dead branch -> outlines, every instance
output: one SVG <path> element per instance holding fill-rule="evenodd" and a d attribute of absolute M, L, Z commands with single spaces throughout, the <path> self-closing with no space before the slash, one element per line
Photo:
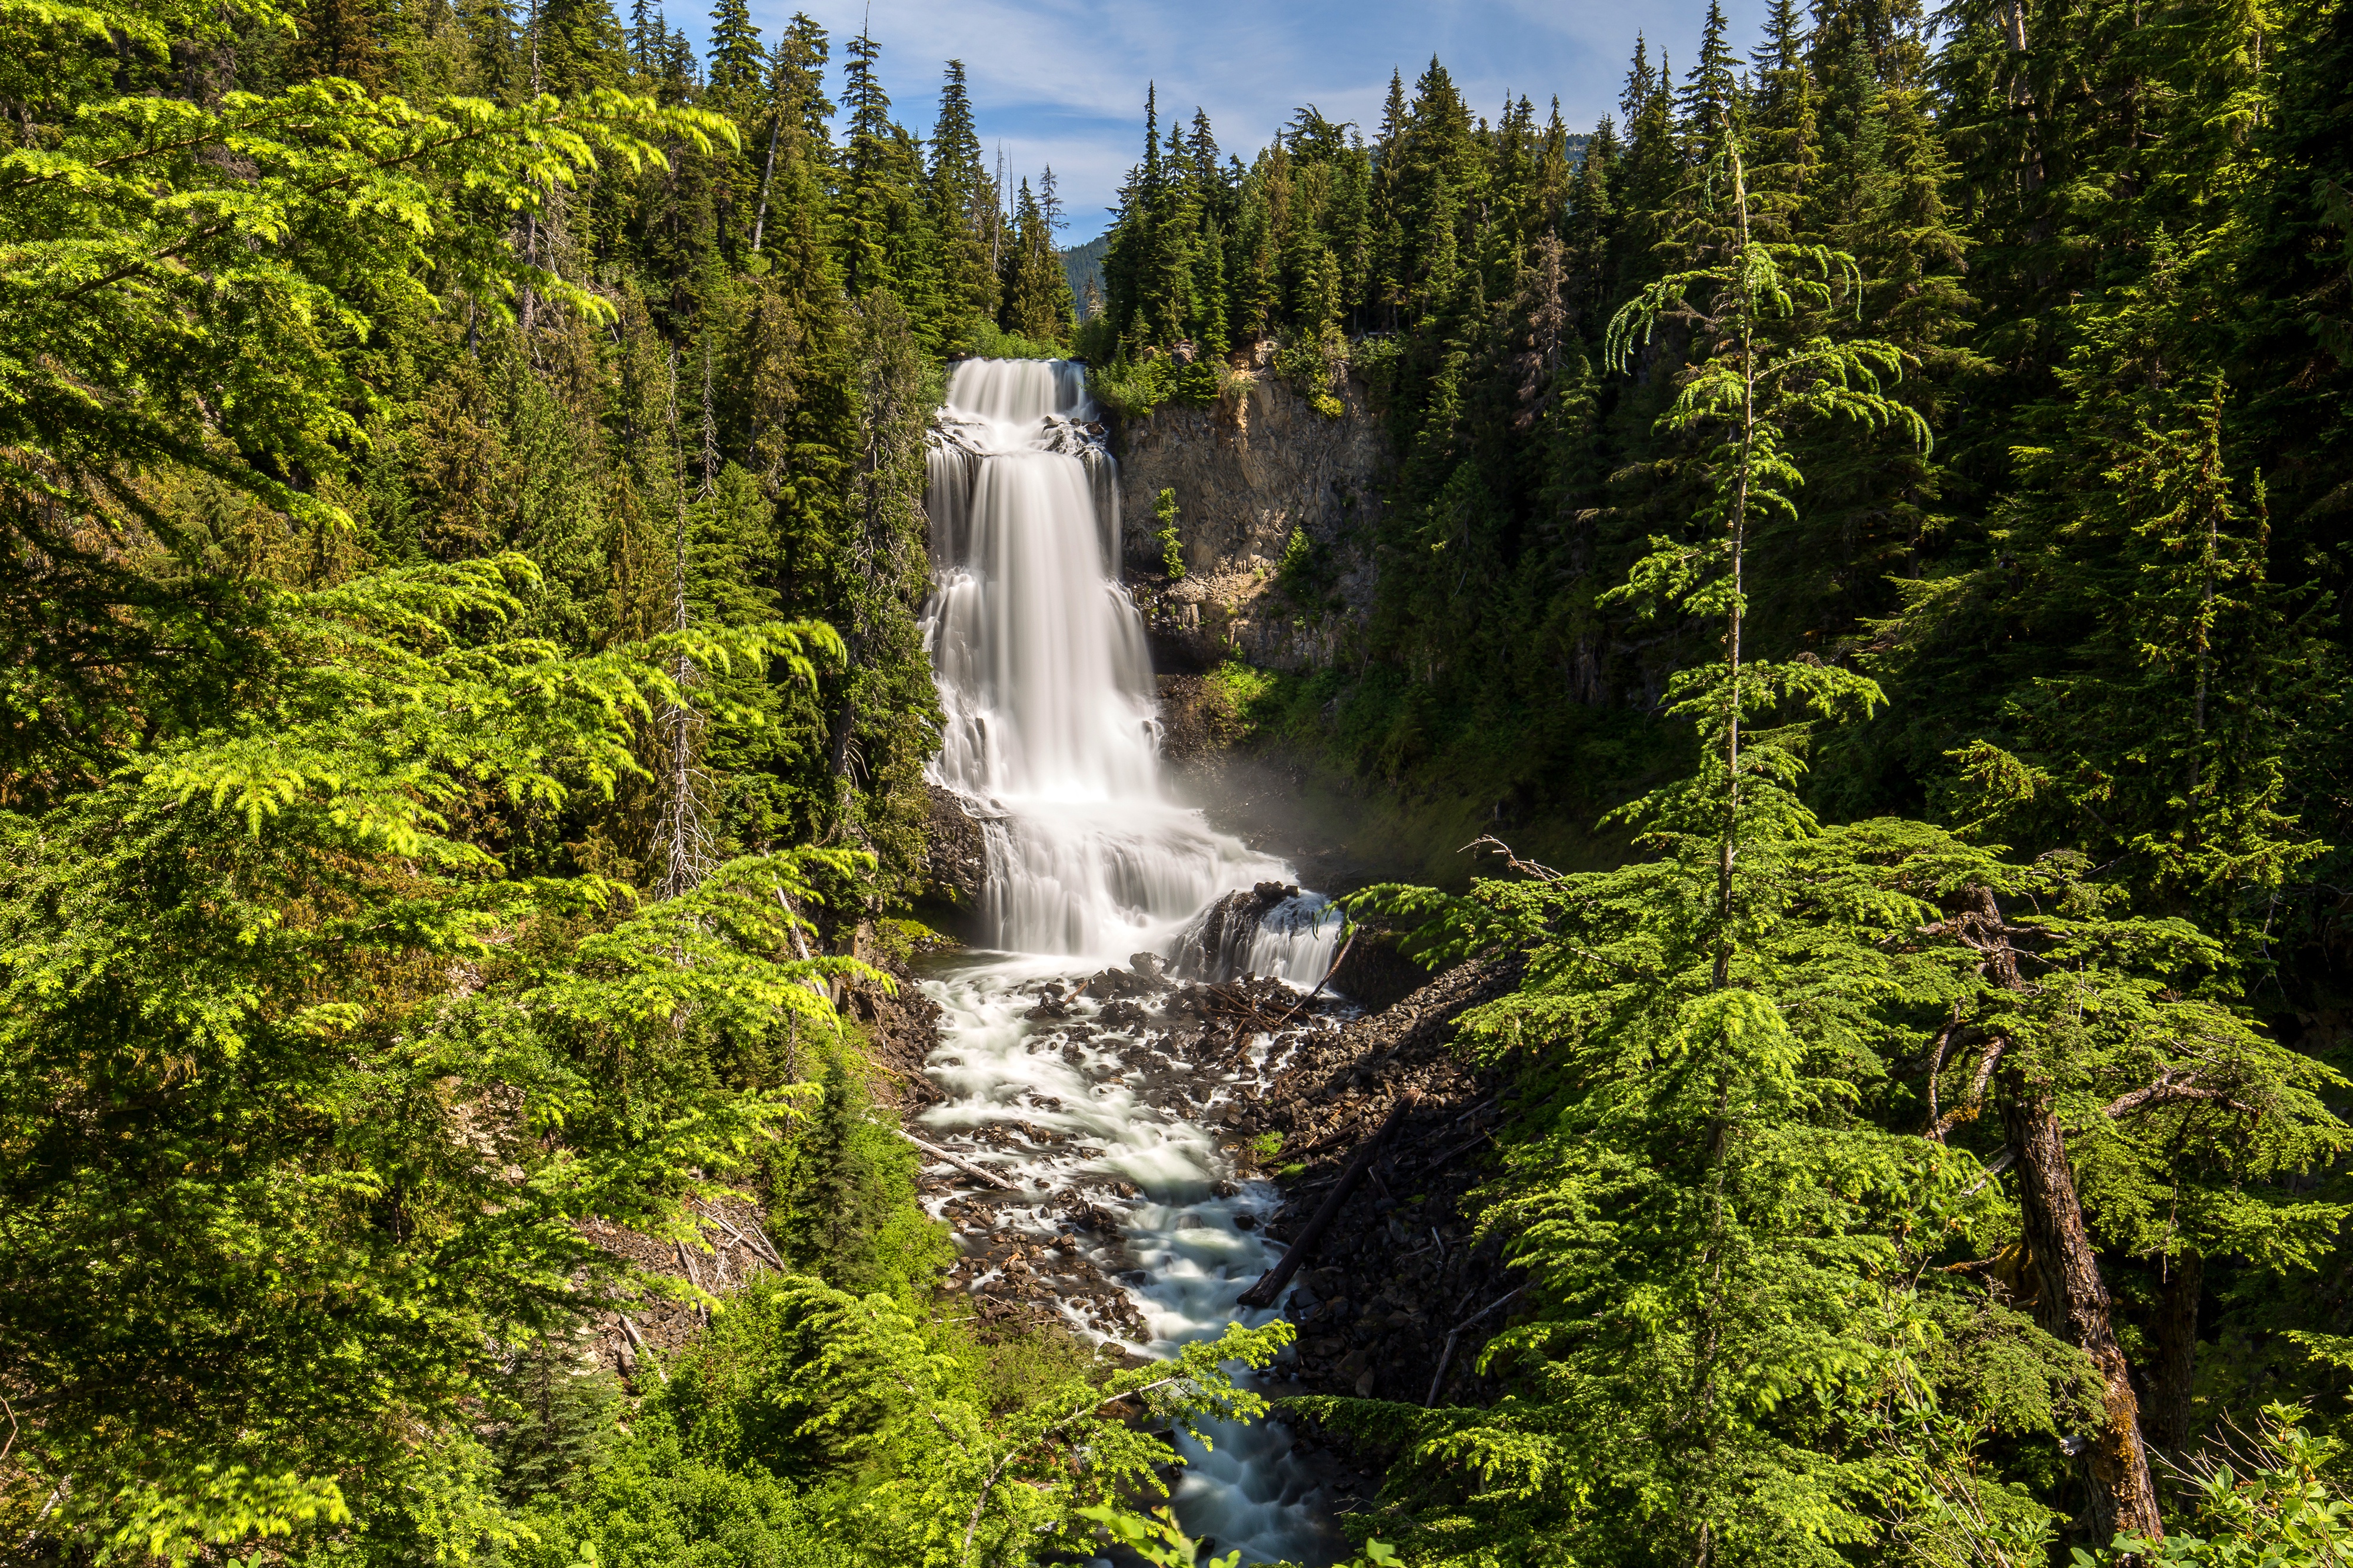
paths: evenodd
<path fill-rule="evenodd" d="M 1563 874 L 1542 864 L 1522 859 L 1506 845 L 1491 834 L 1482 836 L 1458 849 L 1457 854 L 1483 847 L 1503 857 L 1509 868 L 1535 880 L 1549 882 L 1562 879 Z"/>
<path fill-rule="evenodd" d="M 1456 1343 L 1461 1332 L 1501 1307 L 1523 1294 L 1528 1287 L 1523 1284 L 1478 1312 L 1456 1324 L 1448 1334 L 1425 1402 L 1425 1407 L 1433 1407 L 1439 1394 Z"/>
<path fill-rule="evenodd" d="M 2113 1121 L 2162 1105 L 2194 1102 L 2217 1103 L 2251 1117 L 2260 1114 L 2255 1109 L 2233 1099 L 2223 1091 L 2196 1087 L 2199 1074 L 2191 1073 L 2177 1079 L 2169 1071 L 2152 1083 L 2118 1098 L 2103 1109 L 2103 1115 Z"/>
<path fill-rule="evenodd" d="M 1018 1185 L 978 1165 L 900 1129 L 899 1135 L 925 1152 L 981 1181 L 1005 1191 L 1019 1191 Z"/>

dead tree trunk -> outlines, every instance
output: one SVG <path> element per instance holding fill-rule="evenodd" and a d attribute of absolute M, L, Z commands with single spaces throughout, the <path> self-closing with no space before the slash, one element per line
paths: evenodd
<path fill-rule="evenodd" d="M 2082 1350 L 2091 1358 L 2101 1380 L 2105 1422 L 2089 1436 L 2085 1457 L 2091 1475 L 2093 1536 L 2102 1547 L 2120 1532 L 2157 1540 L 2162 1531 L 2127 1363 L 2112 1330 L 2111 1303 L 2086 1227 L 2066 1155 L 2063 1132 L 2049 1099 L 2015 1081 L 2003 1115 L 2017 1163 L 2023 1233 L 2039 1287 L 2034 1316 L 2046 1332 Z"/>
<path fill-rule="evenodd" d="M 2146 1429 L 2149 1443 L 2159 1452 L 2178 1459 L 2185 1455 L 2193 1439 L 2192 1385 L 2195 1363 L 2197 1321 L 2203 1279 L 2203 1256 L 2193 1247 L 2186 1247 L 2168 1263 L 2157 1326 L 2158 1360 Z"/>

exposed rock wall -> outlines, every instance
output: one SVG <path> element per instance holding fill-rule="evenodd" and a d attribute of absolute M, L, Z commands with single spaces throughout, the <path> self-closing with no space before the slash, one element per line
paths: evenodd
<path fill-rule="evenodd" d="M 1172 405 L 1121 427 L 1117 438 L 1124 554 L 1152 631 L 1156 662 L 1206 669 L 1231 651 L 1265 667 L 1299 670 L 1335 662 L 1372 603 L 1372 534 L 1389 464 L 1387 444 L 1361 383 L 1351 379 L 1341 395 L 1345 415 L 1329 416 L 1262 366 L 1243 393 L 1207 408 Z M 1270 593 L 1294 530 L 1314 544 L 1345 608 L 1303 609 Z M 1154 503 L 1163 489 L 1175 491 L 1186 575 L 1172 583 L 1165 577 Z"/>

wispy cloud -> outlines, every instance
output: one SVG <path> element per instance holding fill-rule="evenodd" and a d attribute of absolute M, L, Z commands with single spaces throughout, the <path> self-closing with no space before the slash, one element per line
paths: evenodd
<path fill-rule="evenodd" d="M 1476 112 L 1493 117 L 1507 100 L 1525 94 L 1541 107 L 1556 95 L 1572 127 L 1587 128 L 1612 108 L 1638 29 L 1681 64 L 1693 58 L 1706 0 L 960 0 L 955 5 L 880 0 L 870 8 L 884 79 L 901 120 L 920 134 L 930 129 L 944 61 L 965 60 L 985 147 L 1003 145 L 1017 175 L 1054 166 L 1071 214 L 1073 240 L 1099 232 L 1122 177 L 1140 154 L 1145 86 L 1157 83 L 1164 118 L 1206 110 L 1223 147 L 1248 159 L 1301 104 L 1314 102 L 1329 118 L 1376 127 L 1393 68 L 1410 83 L 1434 53 L 1443 61 Z M 840 40 L 868 23 L 870 11 L 860 0 L 754 0 L 754 18 L 770 37 L 803 8 Z M 1757 36 L 1766 0 L 1730 0 L 1736 45 L 1745 52 Z M 672 18 L 700 37 L 706 20 Z"/>

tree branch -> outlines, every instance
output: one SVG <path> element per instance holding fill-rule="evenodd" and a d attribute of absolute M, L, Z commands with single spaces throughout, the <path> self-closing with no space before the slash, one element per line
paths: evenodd
<path fill-rule="evenodd" d="M 2255 1109 L 2230 1097 L 2223 1091 L 2196 1087 L 2198 1074 L 2190 1074 L 2177 1079 L 2169 1072 L 2146 1087 L 2123 1095 L 2103 1109 L 2102 1114 L 2110 1121 L 2118 1121 L 2146 1110 L 2170 1104 L 2197 1102 L 2216 1103 L 2249 1116 L 2260 1115 Z"/>

